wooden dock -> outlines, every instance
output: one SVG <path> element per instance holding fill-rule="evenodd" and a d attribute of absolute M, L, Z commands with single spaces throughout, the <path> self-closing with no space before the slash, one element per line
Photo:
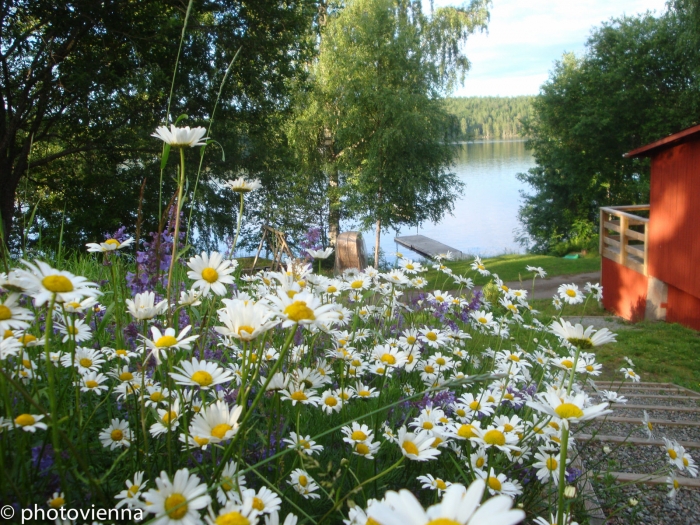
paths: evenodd
<path fill-rule="evenodd" d="M 446 245 L 440 242 L 422 235 L 413 235 L 409 236 L 395 237 L 395 242 L 425 257 L 433 258 L 434 256 L 451 252 L 454 259 L 460 259 L 465 256 L 461 251 Z"/>

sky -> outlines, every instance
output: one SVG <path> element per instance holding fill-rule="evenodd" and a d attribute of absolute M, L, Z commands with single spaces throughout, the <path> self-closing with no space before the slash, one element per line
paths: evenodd
<path fill-rule="evenodd" d="M 472 65 L 463 86 L 456 89 L 454 96 L 502 96 L 535 95 L 548 77 L 555 60 L 560 59 L 565 52 L 583 53 L 591 29 L 612 18 L 624 15 L 632 15 L 650 10 L 659 13 L 665 11 L 666 0 L 493 0 L 488 33 L 472 35 L 465 46 L 465 52 Z M 447 0 L 435 0 L 435 7 L 446 5 L 462 5 L 463 1 Z"/>

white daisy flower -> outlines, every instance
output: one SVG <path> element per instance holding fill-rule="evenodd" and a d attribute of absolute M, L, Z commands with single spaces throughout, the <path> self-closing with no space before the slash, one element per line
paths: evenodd
<path fill-rule="evenodd" d="M 34 433 L 38 429 L 46 430 L 48 426 L 40 421 L 44 418 L 44 415 L 40 415 L 25 413 L 18 416 L 14 419 L 14 423 L 16 427 L 20 428 L 24 431 Z"/>
<path fill-rule="evenodd" d="M 151 326 L 152 339 L 148 339 L 141 335 L 139 335 L 147 347 L 151 349 L 149 355 L 153 354 L 160 365 L 160 351 L 165 350 L 178 349 L 187 350 L 191 350 L 191 342 L 197 339 L 198 335 L 186 337 L 193 326 L 188 325 L 176 337 L 176 331 L 172 328 L 167 328 L 163 334 L 156 326 Z"/>
<path fill-rule="evenodd" d="M 595 418 L 613 412 L 607 408 L 609 407 L 607 402 L 596 405 L 586 406 L 587 396 L 583 393 L 568 395 L 563 392 L 554 390 L 550 388 L 547 392 L 543 392 L 536 394 L 537 401 L 528 401 L 527 405 L 541 412 L 543 412 L 555 418 L 563 424 L 568 427 L 570 423 L 575 423 Z"/>
<path fill-rule="evenodd" d="M 235 405 L 231 408 L 224 400 L 220 400 L 215 403 L 203 409 L 193 417 L 189 430 L 189 433 L 200 447 L 210 443 L 214 444 L 229 440 L 238 432 L 239 426 L 238 420 L 242 411 L 242 407 Z"/>
<path fill-rule="evenodd" d="M 416 479 L 422 484 L 422 488 L 426 489 L 435 490 L 438 492 L 438 496 L 442 495 L 442 493 L 453 483 L 443 481 L 442 479 L 434 477 L 430 474 L 418 476 Z"/>
<path fill-rule="evenodd" d="M 204 137 L 206 130 L 204 127 L 199 127 L 191 128 L 187 126 L 180 128 L 171 123 L 169 130 L 166 126 L 159 126 L 151 136 L 159 139 L 173 147 L 183 148 L 188 147 L 202 146 L 206 145 L 208 137 Z"/>
<path fill-rule="evenodd" d="M 170 376 L 174 379 L 176 383 L 185 386 L 197 386 L 204 390 L 222 383 L 230 382 L 233 378 L 233 373 L 220 367 L 215 362 L 199 361 L 196 357 L 189 361 L 183 361 L 175 370 L 182 373 L 171 373 Z"/>
<path fill-rule="evenodd" d="M 584 302 L 585 296 L 581 292 L 576 284 L 563 284 L 559 286 L 559 287 L 557 292 L 562 300 L 568 304 L 578 304 Z"/>
<path fill-rule="evenodd" d="M 641 378 L 637 373 L 636 374 L 632 368 L 624 368 L 624 367 L 619 370 L 624 374 L 625 379 L 629 379 L 634 382 L 641 382 Z"/>
<path fill-rule="evenodd" d="M 289 438 L 282 439 L 283 442 L 288 444 L 290 448 L 294 448 L 307 455 L 311 456 L 322 451 L 324 447 L 313 441 L 309 435 L 303 437 L 294 432 L 290 432 Z"/>
<path fill-rule="evenodd" d="M 57 303 L 63 303 L 77 300 L 87 297 L 96 297 L 102 294 L 96 284 L 89 281 L 84 277 L 76 276 L 69 272 L 56 270 L 42 261 L 36 261 L 32 263 L 22 260 L 28 270 L 18 270 L 17 273 L 26 284 L 28 293 L 32 296 L 37 307 L 47 302 L 55 295 Z"/>
<path fill-rule="evenodd" d="M 167 311 L 167 300 L 165 299 L 156 304 L 155 303 L 155 296 L 154 292 L 145 292 L 136 294 L 133 299 L 126 299 L 127 311 L 137 320 L 149 320 L 159 315 L 161 315 Z"/>
<path fill-rule="evenodd" d="M 560 321 L 555 321 L 549 326 L 550 332 L 558 336 L 572 345 L 583 350 L 616 341 L 616 335 L 605 328 L 596 331 L 591 325 L 584 330 L 581 324 L 572 325 L 569 321 L 562 320 Z"/>
<path fill-rule="evenodd" d="M 247 193 L 258 189 L 262 186 L 258 179 L 251 180 L 249 181 L 242 177 L 240 177 L 234 180 L 228 180 L 224 185 L 233 191 L 237 193 Z"/>
<path fill-rule="evenodd" d="M 227 294 L 227 290 L 225 284 L 231 284 L 235 281 L 232 275 L 238 265 L 237 261 L 224 260 L 222 255 L 215 251 L 210 254 L 203 252 L 199 255 L 190 258 L 187 265 L 191 270 L 187 273 L 188 278 L 195 280 L 192 289 L 200 290 L 203 297 L 208 297 L 210 290 L 216 295 L 223 296 Z"/>
<path fill-rule="evenodd" d="M 225 304 L 225 308 L 218 310 L 219 320 L 226 326 L 215 326 L 214 330 L 225 337 L 232 337 L 239 340 L 248 341 L 252 340 L 273 327 L 277 325 L 280 321 L 272 318 L 274 313 L 263 304 L 237 299 L 232 300 L 226 299 L 221 300 Z"/>
<path fill-rule="evenodd" d="M 313 258 L 317 260 L 324 260 L 328 258 L 334 251 L 332 247 L 328 247 L 323 250 L 318 250 L 306 249 L 307 253 Z"/>
<path fill-rule="evenodd" d="M 134 243 L 134 239 L 130 237 L 125 240 L 121 242 L 113 238 L 108 239 L 101 243 L 87 243 L 86 245 L 88 249 L 87 251 L 91 253 L 104 253 L 122 249 L 129 246 Z"/>
<path fill-rule="evenodd" d="M 416 461 L 426 461 L 436 459 L 440 452 L 437 448 L 433 448 L 432 445 L 436 438 L 425 431 L 421 431 L 417 433 L 409 433 L 404 425 L 398 432 L 397 442 L 403 455 L 409 459 Z"/>
<path fill-rule="evenodd" d="M 119 500 L 114 508 L 119 508 L 126 505 L 130 508 L 145 508 L 144 504 L 139 498 L 146 483 L 143 479 L 144 475 L 144 471 L 137 471 L 134 475 L 132 479 L 128 479 L 124 482 L 127 488 L 116 495 L 114 499 Z"/>
<path fill-rule="evenodd" d="M 91 339 L 92 335 L 90 327 L 82 319 L 72 319 L 74 324 L 66 326 L 57 322 L 56 326 L 64 336 L 62 339 L 63 343 L 73 340 L 78 343 Z"/>
<path fill-rule="evenodd" d="M 523 493 L 522 485 L 515 480 L 509 480 L 503 473 L 496 475 L 492 466 L 489 472 L 479 470 L 475 471 L 476 475 L 480 477 L 485 481 L 489 491 L 493 495 L 504 495 L 513 498 Z"/>
<path fill-rule="evenodd" d="M 177 471 L 172 481 L 166 472 L 162 471 L 160 477 L 155 480 L 157 488 L 151 489 L 142 496 L 147 503 L 146 510 L 156 516 L 151 523 L 155 525 L 194 525 L 201 523 L 199 511 L 211 503 L 211 498 L 207 493 L 207 484 L 201 483 L 199 477 L 190 473 L 184 468 Z"/>
<path fill-rule="evenodd" d="M 20 293 L 11 293 L 0 300 L 0 333 L 10 330 L 26 329 L 30 326 L 29 322 L 33 321 L 34 317 L 30 310 L 19 306 Z"/>
<path fill-rule="evenodd" d="M 297 468 L 290 475 L 290 479 L 288 483 L 300 494 L 307 499 L 319 499 L 321 496 L 315 493 L 319 488 L 315 481 L 311 478 L 305 470 Z"/>
<path fill-rule="evenodd" d="M 108 447 L 111 451 L 120 446 L 129 447 L 132 439 L 132 435 L 127 420 L 122 420 L 118 418 L 113 418 L 111 421 L 109 426 L 100 432 L 99 437 L 104 447 Z"/>
<path fill-rule="evenodd" d="M 80 390 L 83 392 L 92 392 L 99 395 L 108 390 L 109 386 L 104 384 L 108 377 L 101 373 L 93 371 L 89 371 L 81 375 L 80 379 L 77 382 L 76 386 L 80 386 Z"/>

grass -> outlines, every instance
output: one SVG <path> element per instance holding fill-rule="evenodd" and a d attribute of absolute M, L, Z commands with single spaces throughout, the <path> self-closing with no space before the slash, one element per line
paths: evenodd
<path fill-rule="evenodd" d="M 700 332 L 675 324 L 643 321 L 617 331 L 617 343 L 600 347 L 596 353 L 600 362 L 604 365 L 603 379 L 620 380 L 619 368 L 628 366 L 622 357 L 629 357 L 635 364 L 634 370 L 641 376 L 641 380 L 647 382 L 669 382 L 700 392 Z"/>
<path fill-rule="evenodd" d="M 532 280 L 532 273 L 526 271 L 525 266 L 541 267 L 546 271 L 548 276 L 564 275 L 600 271 L 601 261 L 599 254 L 590 254 L 578 259 L 566 259 L 552 256 L 528 254 L 524 255 L 510 254 L 482 260 L 484 264 L 491 273 L 495 273 L 504 281 L 516 281 L 521 280 L 525 283 Z M 456 274 L 471 277 L 477 285 L 482 285 L 487 283 L 491 280 L 490 276 L 484 277 L 471 269 L 472 259 L 449 261 L 445 264 Z M 445 276 L 432 269 L 423 276 L 429 281 L 427 289 L 439 289 L 445 286 Z M 448 286 L 453 286 L 452 281 L 448 279 Z"/>

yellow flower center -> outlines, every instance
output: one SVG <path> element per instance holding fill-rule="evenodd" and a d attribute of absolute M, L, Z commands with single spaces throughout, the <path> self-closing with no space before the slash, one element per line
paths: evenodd
<path fill-rule="evenodd" d="M 263 499 L 257 498 L 259 497 L 254 497 L 252 507 L 259 511 L 263 511 L 265 508 L 265 506 L 262 500 Z"/>
<path fill-rule="evenodd" d="M 324 401 L 324 403 L 328 406 L 332 407 L 337 406 L 338 402 L 336 398 L 332 396 L 328 396 Z"/>
<path fill-rule="evenodd" d="M 304 475 L 300 475 L 298 479 L 298 482 L 302 487 L 306 487 L 308 483 L 308 478 Z"/>
<path fill-rule="evenodd" d="M 473 400 L 469 405 L 469 406 L 472 411 L 475 411 L 479 409 L 480 408 L 480 404 L 478 400 Z"/>
<path fill-rule="evenodd" d="M 3 339 L 6 339 L 10 337 L 13 337 L 14 333 L 13 334 L 12 330 L 5 330 L 3 334 Z"/>
<path fill-rule="evenodd" d="M 513 354 L 512 353 L 509 357 L 511 361 L 519 362 L 520 360 L 520 359 L 517 355 Z"/>
<path fill-rule="evenodd" d="M 487 481 L 488 486 L 493 490 L 499 492 L 501 491 L 502 487 L 502 485 L 498 478 L 493 476 L 490 476 Z"/>
<path fill-rule="evenodd" d="M 226 514 L 224 514 L 216 518 L 215 523 L 217 525 L 250 525 L 250 521 L 243 515 L 236 511 L 233 511 Z"/>
<path fill-rule="evenodd" d="M 412 336 L 408 336 L 407 338 L 406 336 L 406 342 L 411 345 L 415 344 L 416 340 L 416 337 Z"/>
<path fill-rule="evenodd" d="M 591 365 L 585 365 L 587 366 L 585 368 L 587 372 L 592 372 L 594 371 L 594 367 Z"/>
<path fill-rule="evenodd" d="M 669 457 L 673 460 L 675 460 L 677 457 L 677 452 L 673 449 L 669 449 L 667 450 Z"/>
<path fill-rule="evenodd" d="M 478 320 L 478 322 L 482 324 L 486 324 L 488 323 L 488 319 L 484 317 L 479 317 Z"/>
<path fill-rule="evenodd" d="M 361 397 L 369 397 L 371 394 L 369 390 L 360 390 L 359 392 L 358 390 L 358 395 Z"/>
<path fill-rule="evenodd" d="M 426 365 L 424 368 L 424 371 L 427 373 L 433 373 L 435 368 L 430 365 Z"/>
<path fill-rule="evenodd" d="M 514 427 L 511 424 L 507 423 L 504 426 L 504 428 L 505 432 L 509 432 L 513 431 Z"/>
<path fill-rule="evenodd" d="M 177 413 L 174 411 L 169 411 L 171 412 L 166 412 L 162 417 L 162 421 L 167 424 L 169 424 L 172 420 L 177 419 Z"/>
<path fill-rule="evenodd" d="M 555 471 L 557 469 L 558 463 L 556 459 L 549 457 L 546 461 L 546 465 L 547 469 L 551 471 Z"/>
<path fill-rule="evenodd" d="M 290 396 L 292 400 L 297 401 L 303 401 L 309 399 L 303 391 L 297 391 L 293 393 Z"/>
<path fill-rule="evenodd" d="M 157 402 L 161 402 L 165 397 L 160 391 L 155 391 L 157 392 L 154 392 L 149 396 L 150 400 L 157 403 Z"/>
<path fill-rule="evenodd" d="M 461 525 L 461 523 L 457 521 L 447 518 L 437 518 L 426 523 L 426 525 Z"/>
<path fill-rule="evenodd" d="M 109 239 L 105 241 L 104 244 L 118 246 L 116 247 L 120 246 L 120 242 L 115 239 Z"/>
<path fill-rule="evenodd" d="M 170 517 L 170 518 L 178 520 L 183 518 L 188 511 L 187 500 L 181 493 L 175 493 L 166 498 L 164 505 L 164 510 Z"/>
<path fill-rule="evenodd" d="M 211 431 L 211 435 L 219 439 L 223 439 L 227 432 L 228 432 L 234 428 L 230 425 L 223 423 L 215 426 Z"/>
<path fill-rule="evenodd" d="M 63 497 L 59 496 L 55 498 L 54 498 L 49 502 L 49 506 L 55 509 L 57 509 L 65 505 L 65 500 Z"/>
<path fill-rule="evenodd" d="M 111 432 L 110 437 L 113 441 L 117 442 L 122 440 L 124 436 L 122 430 L 118 429 L 115 429 Z"/>
<path fill-rule="evenodd" d="M 368 446 L 362 442 L 358 443 L 357 442 L 355 449 L 357 453 L 364 456 L 365 455 L 369 454 L 370 450 Z"/>
<path fill-rule="evenodd" d="M 466 415 L 466 411 L 463 409 L 460 408 L 455 411 L 455 413 L 460 417 L 465 417 Z"/>
<path fill-rule="evenodd" d="M 121 356 L 127 356 L 128 353 L 127 350 L 123 349 L 118 349 L 114 352 L 118 355 Z"/>
<path fill-rule="evenodd" d="M 337 288 L 335 286 L 331 285 L 327 287 L 327 293 L 331 294 L 337 292 Z"/>
<path fill-rule="evenodd" d="M 462 424 L 458 430 L 457 434 L 461 437 L 466 439 L 477 436 L 476 435 L 474 431 L 474 426 L 470 424 Z"/>
<path fill-rule="evenodd" d="M 382 354 L 381 361 L 389 365 L 393 365 L 396 364 L 396 360 L 395 356 L 389 353 Z"/>
<path fill-rule="evenodd" d="M 403 442 L 402 447 L 406 452 L 406 453 L 418 456 L 419 455 L 419 451 L 416 445 L 411 441 L 407 440 Z"/>
<path fill-rule="evenodd" d="M 436 363 L 441 366 L 447 365 L 446 364 L 446 360 L 442 357 L 440 357 L 436 359 Z"/>
<path fill-rule="evenodd" d="M 629 370 L 628 373 L 629 376 L 634 377 L 636 376 L 635 372 L 631 370 Z"/>
<path fill-rule="evenodd" d="M 202 270 L 201 274 L 203 279 L 209 283 L 213 283 L 217 281 L 219 276 L 217 271 L 214 269 L 209 267 Z"/>
<path fill-rule="evenodd" d="M 674 489 L 679 490 L 680 486 L 680 485 L 677 479 L 674 479 L 673 482 Z"/>
<path fill-rule="evenodd" d="M 570 298 L 576 297 L 576 291 L 572 289 L 567 289 L 565 293 L 566 293 L 567 296 L 572 297 Z"/>
<path fill-rule="evenodd" d="M 514 395 L 511 393 L 505 393 L 503 397 L 505 398 L 503 399 L 514 400 Z"/>
<path fill-rule="evenodd" d="M 297 323 L 304 320 L 315 320 L 315 316 L 313 310 L 307 306 L 306 302 L 302 301 L 296 301 L 291 304 L 285 308 L 283 313 L 291 320 Z"/>
<path fill-rule="evenodd" d="M 431 341 L 436 341 L 437 339 L 437 334 L 434 332 L 430 331 L 425 334 L 427 339 Z"/>
<path fill-rule="evenodd" d="M 566 359 L 562 361 L 561 364 L 568 369 L 570 369 L 573 367 L 573 363 L 571 360 L 567 359 Z"/>
<path fill-rule="evenodd" d="M 52 275 L 46 277 L 42 280 L 42 284 L 44 288 L 53 293 L 65 293 L 73 291 L 74 287 L 72 282 L 67 277 L 60 275 Z"/>
<path fill-rule="evenodd" d="M 653 430 L 653 426 L 651 422 L 649 422 L 648 421 L 647 426 L 650 431 Z"/>
<path fill-rule="evenodd" d="M 489 445 L 494 445 L 501 446 L 505 445 L 506 441 L 505 435 L 501 431 L 496 429 L 492 429 L 485 433 L 484 438 L 484 442 Z"/>
<path fill-rule="evenodd" d="M 34 336 L 30 334 L 25 334 L 18 338 L 18 339 L 23 345 L 27 345 L 37 340 L 38 339 Z"/>
<path fill-rule="evenodd" d="M 247 325 L 243 325 L 238 328 L 237 332 L 239 336 L 240 337 L 244 339 L 247 337 L 250 337 L 253 333 L 255 329 L 251 326 Z M 242 333 L 247 331 L 247 334 Z"/>
<path fill-rule="evenodd" d="M 362 280 L 355 280 L 357 281 L 353 281 L 350 286 L 354 289 L 359 289 L 363 287 L 364 283 Z"/>
<path fill-rule="evenodd" d="M 6 306 L 4 305 L 0 305 L 0 321 L 6 320 L 11 318 L 12 317 L 12 313 L 10 309 Z"/>
<path fill-rule="evenodd" d="M 169 335 L 165 335 L 160 337 L 156 342 L 155 340 L 155 346 L 159 348 L 171 347 L 177 344 L 177 339 L 173 336 Z"/>
<path fill-rule="evenodd" d="M 563 419 L 579 418 L 584 415 L 583 411 L 577 406 L 571 403 L 563 403 L 556 408 L 555 411 L 558 416 Z"/>
<path fill-rule="evenodd" d="M 208 372 L 203 370 L 198 370 L 192 375 L 191 380 L 196 383 L 203 387 L 209 386 L 213 383 L 213 379 L 212 375 Z"/>
<path fill-rule="evenodd" d="M 555 429 L 555 430 L 559 430 L 560 429 L 560 425 L 556 422 L 555 421 L 551 421 L 548 423 L 548 427 L 549 426 Z"/>
<path fill-rule="evenodd" d="M 69 335 L 77 335 L 79 332 L 79 330 L 74 326 L 68 326 L 66 329 Z"/>
<path fill-rule="evenodd" d="M 442 480 L 440 479 L 436 479 L 435 482 L 436 485 L 439 490 L 445 490 L 447 487 L 446 483 Z"/>
<path fill-rule="evenodd" d="M 485 463 L 485 458 L 483 457 L 478 457 L 475 463 L 476 467 L 481 469 Z"/>
<path fill-rule="evenodd" d="M 198 446 L 202 447 L 206 446 L 209 442 L 209 439 L 197 436 L 196 436 L 192 438 Z"/>
<path fill-rule="evenodd" d="M 128 490 L 128 494 L 132 497 L 136 495 L 140 489 L 140 487 L 136 485 L 132 485 Z"/>
<path fill-rule="evenodd" d="M 689 466 L 689 462 L 687 458 L 684 456 L 682 459 L 683 464 L 686 468 L 687 467 Z"/>
<path fill-rule="evenodd" d="M 93 365 L 93 361 L 91 359 L 84 357 L 79 360 L 79 363 L 82 367 L 87 368 L 91 367 Z"/>
<path fill-rule="evenodd" d="M 434 439 L 433 443 L 431 444 L 431 448 L 437 448 L 443 441 L 441 438 L 436 436 Z"/>
<path fill-rule="evenodd" d="M 430 430 L 434 427 L 433 423 L 429 421 L 425 421 L 422 426 L 425 429 Z"/>
<path fill-rule="evenodd" d="M 367 436 L 363 431 L 359 430 L 354 430 L 351 435 L 351 439 L 355 441 L 363 441 L 367 439 Z"/>
<path fill-rule="evenodd" d="M 99 384 L 97 381 L 93 380 L 87 380 L 85 384 L 87 388 L 91 388 L 89 389 L 95 388 L 99 386 Z"/>

